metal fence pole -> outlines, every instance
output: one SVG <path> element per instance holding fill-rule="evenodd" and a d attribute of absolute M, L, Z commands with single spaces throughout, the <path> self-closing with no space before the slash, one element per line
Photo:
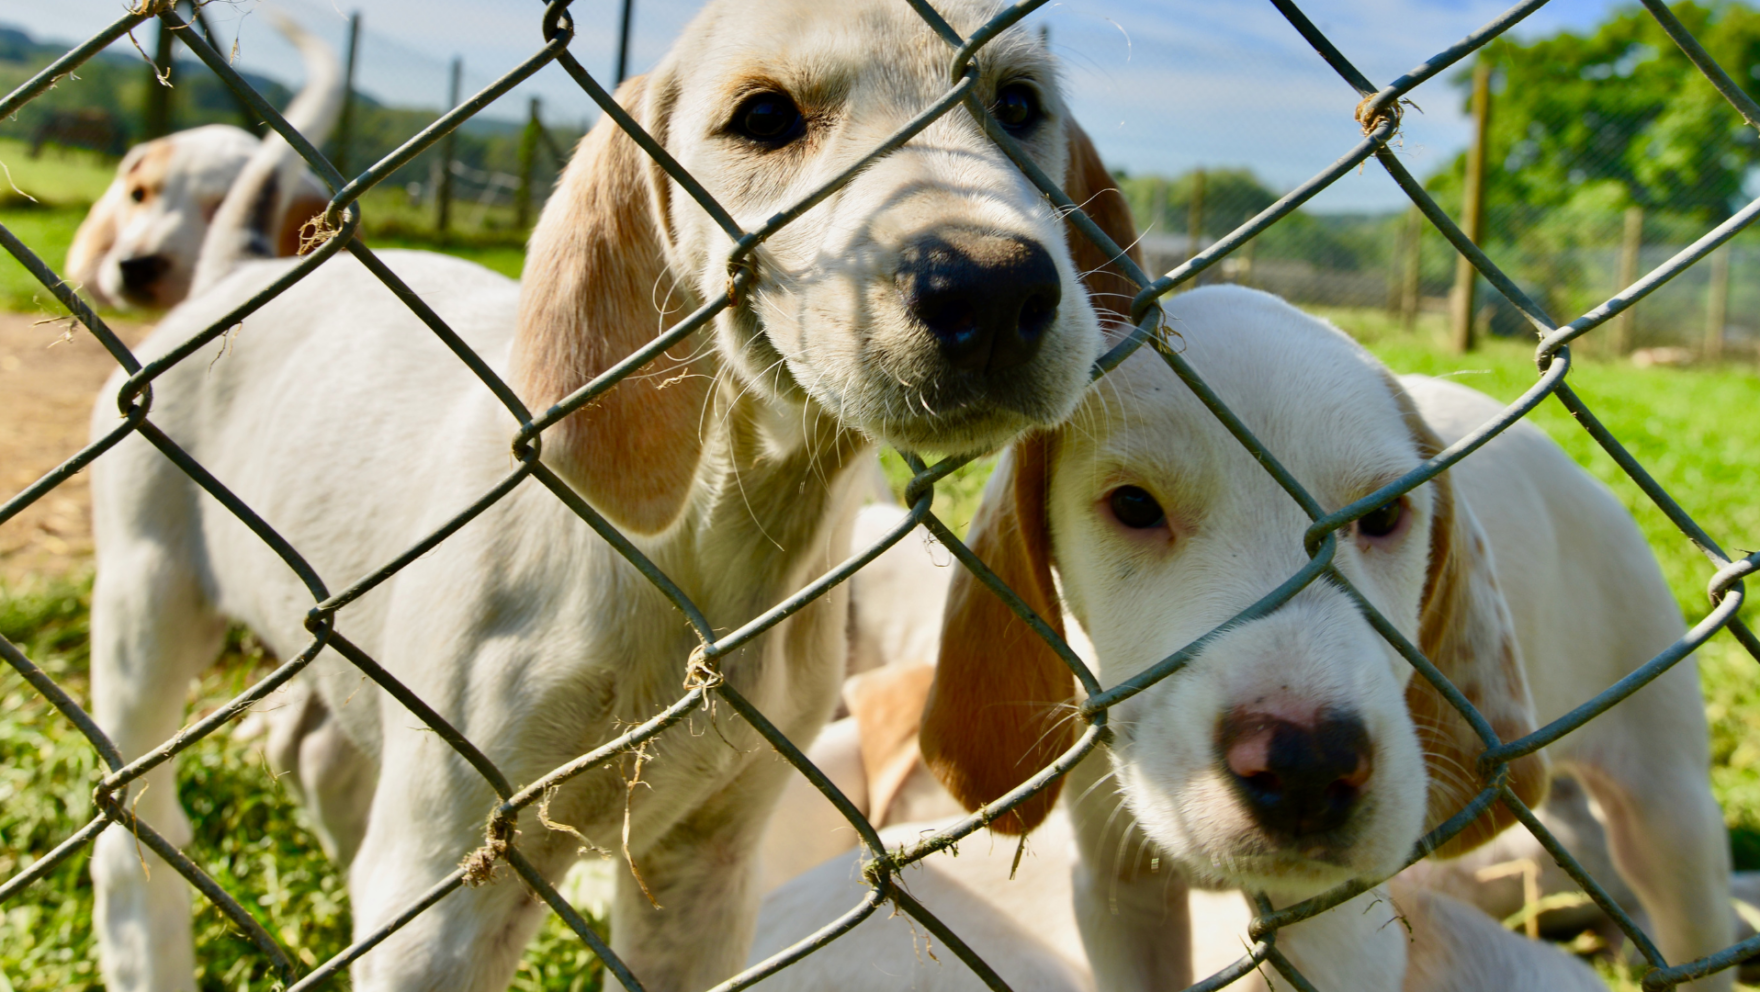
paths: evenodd
<path fill-rule="evenodd" d="M 349 175 L 348 160 L 354 122 L 355 88 L 355 76 L 361 20 L 359 10 L 350 14 L 349 30 L 344 69 L 344 96 L 335 134 L 333 161 L 338 171 L 345 176 Z"/>
<path fill-rule="evenodd" d="M 633 0 L 622 0 L 615 77 L 616 84 L 620 85 L 627 77 L 629 44 L 633 17 Z"/>
<path fill-rule="evenodd" d="M 1476 62 L 1473 75 L 1472 110 L 1474 121 L 1474 136 L 1466 156 L 1461 227 L 1463 232 L 1476 246 L 1482 242 L 1486 144 L 1491 111 L 1490 64 L 1483 58 Z M 1457 257 L 1455 282 L 1451 296 L 1452 341 L 1455 351 L 1464 353 L 1475 349 L 1475 298 L 1478 273 L 1466 256 Z"/>
<path fill-rule="evenodd" d="M 436 191 L 437 209 L 436 232 L 443 237 L 449 232 L 453 191 L 453 169 L 456 147 L 456 130 L 446 132 L 441 144 Z M 457 107 L 461 97 L 462 67 L 462 57 L 455 57 L 452 63 L 448 108 Z"/>
<path fill-rule="evenodd" d="M 1621 290 L 1637 280 L 1643 238 L 1644 208 L 1634 205 L 1625 211 L 1622 244 L 1619 262 L 1618 283 Z M 1617 315 L 1612 325 L 1611 351 L 1616 356 L 1627 354 L 1635 345 L 1636 326 L 1634 305 Z"/>
<path fill-rule="evenodd" d="M 1704 344 L 1704 360 L 1709 361 L 1719 361 L 1723 354 L 1723 336 L 1726 325 L 1730 288 L 1730 268 L 1732 248 L 1728 243 L 1713 253 L 1709 259 L 1709 278 L 1706 322 Z"/>
<path fill-rule="evenodd" d="M 540 113 L 541 101 L 537 96 L 530 99 L 528 122 L 522 134 L 518 152 L 518 184 L 515 197 L 515 221 L 517 229 L 524 230 L 530 226 L 533 178 L 537 150 L 542 130 Z"/>

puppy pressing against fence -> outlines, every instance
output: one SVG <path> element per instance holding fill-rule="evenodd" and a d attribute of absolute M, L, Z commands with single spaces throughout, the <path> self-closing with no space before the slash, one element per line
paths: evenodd
<path fill-rule="evenodd" d="M 1342 590 L 1320 580 L 1265 617 L 1221 626 L 1304 567 L 1308 516 L 1156 355 L 1141 352 L 1104 379 L 1067 427 L 1018 442 L 991 480 L 969 544 L 1053 625 L 1067 612 L 1089 639 L 1098 680 L 1114 686 L 1216 630 L 1179 671 L 1111 708 L 1112 745 L 1071 772 L 1068 791 L 1080 854 L 1075 911 L 1098 988 L 1113 990 L 1181 987 L 1188 982 L 1185 886 L 1246 888 L 1285 906 L 1352 879 L 1379 880 L 1399 869 L 1423 834 L 1478 792 L 1478 737 L 1372 626 Z M 1684 635 L 1680 613 L 1641 534 L 1619 502 L 1533 427 L 1519 423 L 1437 478 L 1339 530 L 1335 567 L 1460 689 L 1506 742 L 1567 713 Z M 1178 296 L 1169 306 L 1177 347 L 1242 421 L 1328 509 L 1376 492 L 1501 411 L 1491 399 L 1449 381 L 1393 377 L 1349 338 L 1263 293 L 1216 287 Z M 1709 746 L 1695 667 L 1687 660 L 1609 711 L 1510 769 L 1514 791 L 1532 804 L 1543 794 L 1548 759 L 1581 780 L 1605 813 L 1613 860 L 1647 910 L 1665 958 L 1687 962 L 1730 943 L 1729 858 L 1722 817 L 1708 787 Z M 986 588 L 959 569 L 951 587 L 940 658 L 921 733 L 925 760 L 970 808 L 997 798 L 1043 766 L 1071 742 L 1072 681 L 1061 660 Z M 1408 947 L 1382 893 L 1375 891 L 1288 929 L 1277 944 L 1320 989 L 1399 989 Z M 1449 850 L 1484 841 L 1511 820 L 1496 803 Z M 1048 802 L 1018 807 L 1027 830 L 1047 811 Z M 1729 988 L 1728 971 L 1696 982 L 1695 989 Z"/>
<path fill-rule="evenodd" d="M 1102 340 L 1080 275 L 1103 264 L 969 116 L 956 108 L 779 232 L 755 253 L 750 282 L 706 330 L 545 433 L 542 460 L 685 591 L 716 631 L 741 626 L 823 573 L 844 556 L 861 477 L 848 470 L 874 441 L 928 450 L 979 450 L 1060 421 L 1078 404 Z M 154 380 L 152 421 L 281 534 L 333 592 L 395 559 L 508 476 L 517 421 L 421 321 L 360 263 L 340 255 L 245 319 L 225 354 L 197 356 Z M 475 743 L 513 783 L 529 783 L 679 699 L 696 638 L 670 601 L 553 493 L 530 479 L 335 617 L 336 629 Z M 945 91 L 950 50 L 906 4 L 829 4 L 711 3 L 654 72 L 621 87 L 618 100 L 747 230 L 756 228 L 856 162 Z M 732 238 L 609 118 L 577 148 L 533 235 L 521 284 L 439 254 L 385 252 L 382 259 L 536 411 L 548 409 L 728 287 Z M 700 712 L 650 745 L 634 790 L 627 760 L 573 778 L 545 803 L 552 831 L 528 810 L 516 843 L 540 873 L 558 879 L 588 843 L 629 854 L 610 913 L 614 947 L 650 991 L 703 989 L 741 967 L 757 913 L 752 853 L 787 768 L 726 707 Z M 169 739 L 181 724 L 184 685 L 216 656 L 228 620 L 247 624 L 283 659 L 306 650 L 312 592 L 266 544 L 137 435 L 97 462 L 92 674 L 96 717 L 130 760 Z M 357 936 L 383 928 L 482 844 L 492 787 L 420 721 L 327 648 L 304 674 L 314 693 L 301 730 L 329 742 L 294 770 L 334 851 L 351 852 L 351 907 Z M 352 966 L 356 989 L 500 989 L 545 911 L 504 869 L 494 881 L 454 892 L 387 937 Z M 100 836 L 93 862 L 104 975 L 111 989 L 186 989 L 192 982 L 188 889 L 179 878 L 117 827 Z M 1052 60 L 1030 32 L 1011 28 L 984 47 L 978 91 L 1036 163 L 1104 222 L 1125 209 L 1061 97 Z M 724 678 L 792 739 L 807 743 L 832 711 L 844 664 L 844 596 L 835 590 L 718 662 Z M 167 317 L 141 352 L 159 356 L 215 321 L 294 264 L 244 261 Z M 178 842 L 190 832 L 166 762 L 135 783 L 125 805 Z M 971 32 L 993 9 L 976 2 L 940 5 L 954 27 Z M 111 430 L 117 411 L 105 398 L 93 426 Z"/>
<path fill-rule="evenodd" d="M 123 158 L 113 182 L 93 206 L 76 233 L 64 267 L 64 279 L 102 306 L 169 308 L 189 295 L 199 252 L 218 208 L 262 143 L 253 134 L 235 126 L 215 124 L 185 130 L 135 146 Z M 343 99 L 342 75 L 333 49 L 272 9 L 271 20 L 301 51 L 307 82 L 284 115 L 311 142 L 321 145 L 334 124 Z M 331 196 L 308 170 L 297 166 L 284 186 L 271 192 L 278 201 L 268 206 L 276 221 L 267 232 L 271 255 L 297 255 L 302 224 L 325 209 Z"/>

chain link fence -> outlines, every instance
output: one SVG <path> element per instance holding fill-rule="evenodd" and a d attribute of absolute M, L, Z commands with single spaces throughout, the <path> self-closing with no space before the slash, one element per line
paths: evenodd
<path fill-rule="evenodd" d="M 709 323 L 752 279 L 751 252 L 878 158 L 893 152 L 946 113 L 969 113 L 1020 170 L 1141 288 L 1129 308 L 1134 330 L 1095 365 L 1097 379 L 1145 344 L 1155 351 L 1314 520 L 1305 537 L 1311 561 L 1232 623 L 1269 614 L 1316 580 L 1344 588 L 1380 633 L 1467 718 L 1484 742 L 1481 792 L 1417 845 L 1412 861 L 1458 834 L 1492 804 L 1501 803 L 1526 825 L 1646 958 L 1645 989 L 1663 989 L 1731 967 L 1760 950 L 1760 936 L 1694 961 L 1670 961 L 1515 796 L 1505 766 L 1571 732 L 1647 684 L 1725 627 L 1760 662 L 1760 642 L 1739 618 L 1745 578 L 1760 565 L 1760 553 L 1732 559 L 1608 432 L 1568 383 L 1572 343 L 1667 284 L 1760 216 L 1758 199 L 1614 295 L 1562 325 L 1472 243 L 1407 170 L 1389 143 L 1399 130 L 1402 98 L 1512 28 L 1545 1 L 1526 1 L 1385 86 L 1365 78 L 1291 0 L 1271 2 L 1361 99 L 1362 138 L 1332 165 L 1159 278 L 1144 273 L 1022 151 L 974 94 L 984 46 L 1046 2 L 1029 0 L 1006 8 L 964 38 L 926 0 L 905 0 L 947 46 L 949 88 L 867 156 L 756 230 L 745 230 L 630 117 L 568 50 L 575 31 L 566 0 L 531 10 L 546 44 L 522 64 L 443 116 L 356 177 L 341 175 L 176 14 L 169 0 L 147 0 L 0 100 L 0 117 L 9 117 L 110 44 L 153 17 L 178 32 L 202 61 L 287 140 L 335 193 L 326 218 L 339 232 L 261 292 L 164 357 L 144 365 L 28 245 L 0 226 L 0 241 L 130 373 L 118 397 L 123 422 L 0 507 L 0 524 L 46 495 L 132 433 L 141 435 L 237 517 L 302 578 L 314 602 L 305 619 L 310 645 L 240 695 L 144 756 L 128 762 L 73 697 L 12 643 L 0 640 L 6 662 L 88 739 L 107 770 L 94 784 L 90 822 L 0 885 L 0 905 L 19 896 L 114 823 L 123 826 L 181 875 L 248 937 L 289 992 L 319 987 L 451 892 L 486 879 L 503 862 L 633 991 L 643 983 L 520 851 L 515 819 L 561 783 L 632 752 L 714 702 L 740 715 L 846 816 L 866 846 L 868 894 L 814 935 L 717 986 L 729 992 L 749 986 L 828 944 L 889 903 L 921 924 L 993 989 L 1007 987 L 990 967 L 895 881 L 900 868 L 969 836 L 1041 791 L 1106 741 L 1109 708 L 1180 670 L 1211 636 L 1204 637 L 1124 683 L 1105 688 L 1060 638 L 972 554 L 933 510 L 934 484 L 969 459 L 925 463 L 910 452 L 909 517 L 900 527 L 738 629 L 718 633 L 685 593 L 539 460 L 540 435 Z M 1342 176 L 1372 160 L 1387 171 L 1436 230 L 1517 308 L 1538 336 L 1536 384 L 1497 417 L 1396 482 L 1329 514 L 1158 336 L 1161 297 L 1222 262 Z M 529 411 L 506 383 L 356 237 L 363 194 L 534 72 L 556 62 L 735 242 L 728 290 L 547 411 Z M 1557 398 L 1711 563 L 1711 610 L 1684 638 L 1581 707 L 1519 740 L 1500 742 L 1480 714 L 1333 565 L 1340 527 L 1437 476 L 1523 417 L 1549 396 Z M 510 445 L 517 467 L 475 503 L 398 557 L 337 592 L 272 527 L 153 425 L 152 381 L 343 250 L 352 254 L 408 305 L 522 424 Z M 848 578 L 917 526 L 923 526 L 1052 645 L 1083 689 L 1083 730 L 1074 746 L 999 801 L 903 850 L 886 850 L 873 827 L 792 742 L 720 676 L 718 661 Z M 241 716 L 329 648 L 343 655 L 474 767 L 496 793 L 483 845 L 385 924 L 328 960 L 306 968 L 285 950 L 268 926 L 165 837 L 135 817 L 122 798 L 130 783 Z M 623 555 L 674 605 L 701 642 L 678 666 L 686 677 L 677 699 L 644 722 L 528 784 L 517 785 L 442 716 L 336 630 L 337 613 L 447 538 L 529 477 L 537 479 Z M 1377 884 L 1365 879 L 1278 911 L 1260 897 L 1249 950 L 1236 964 L 1192 987 L 1217 990 L 1266 963 L 1299 989 L 1312 987 L 1276 947 L 1279 929 L 1334 907 Z M 1760 127 L 1760 107 L 1738 87 L 1660 0 L 1643 0 L 1648 12 L 1749 126 Z"/>

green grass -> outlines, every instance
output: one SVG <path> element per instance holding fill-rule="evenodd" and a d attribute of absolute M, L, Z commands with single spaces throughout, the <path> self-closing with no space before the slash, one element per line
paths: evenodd
<path fill-rule="evenodd" d="M 188 853 L 278 938 L 291 955 L 308 968 L 347 947 L 350 925 L 345 877 L 324 857 L 298 803 L 268 771 L 258 742 L 242 742 L 223 729 L 186 750 L 178 765 L 178 792 L 196 830 Z M 85 739 L 39 695 L 8 669 L 0 686 L 0 880 L 22 871 L 91 818 L 91 789 L 101 776 L 101 763 Z M 91 924 L 92 897 L 88 850 L 68 859 L 19 897 L 0 907 L 0 977 L 18 992 L 100 989 Z M 88 578 L 19 592 L 0 589 L 0 634 L 13 642 L 83 704 L 89 700 L 87 673 Z M 198 987 L 204 991 L 268 989 L 275 984 L 271 969 L 255 948 L 222 914 L 199 896 L 194 897 Z M 552 915 L 525 955 L 512 988 L 524 992 L 597 989 L 600 984 L 599 963 L 578 939 Z M 234 632 L 224 659 L 190 687 L 191 713 L 210 711 L 266 673 L 268 662 L 246 634 Z"/>

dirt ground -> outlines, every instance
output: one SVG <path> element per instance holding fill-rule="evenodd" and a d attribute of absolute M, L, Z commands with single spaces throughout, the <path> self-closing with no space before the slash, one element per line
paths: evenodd
<path fill-rule="evenodd" d="M 43 315 L 0 313 L 0 503 L 12 497 L 76 452 L 87 442 L 91 409 L 98 390 L 117 364 L 89 332 L 67 320 L 46 322 Z M 0 525 L 0 583 L 17 589 L 53 578 L 76 575 L 89 567 L 92 547 L 88 476 L 82 471 Z M 109 325 L 130 346 L 143 338 L 150 325 L 112 320 Z"/>

